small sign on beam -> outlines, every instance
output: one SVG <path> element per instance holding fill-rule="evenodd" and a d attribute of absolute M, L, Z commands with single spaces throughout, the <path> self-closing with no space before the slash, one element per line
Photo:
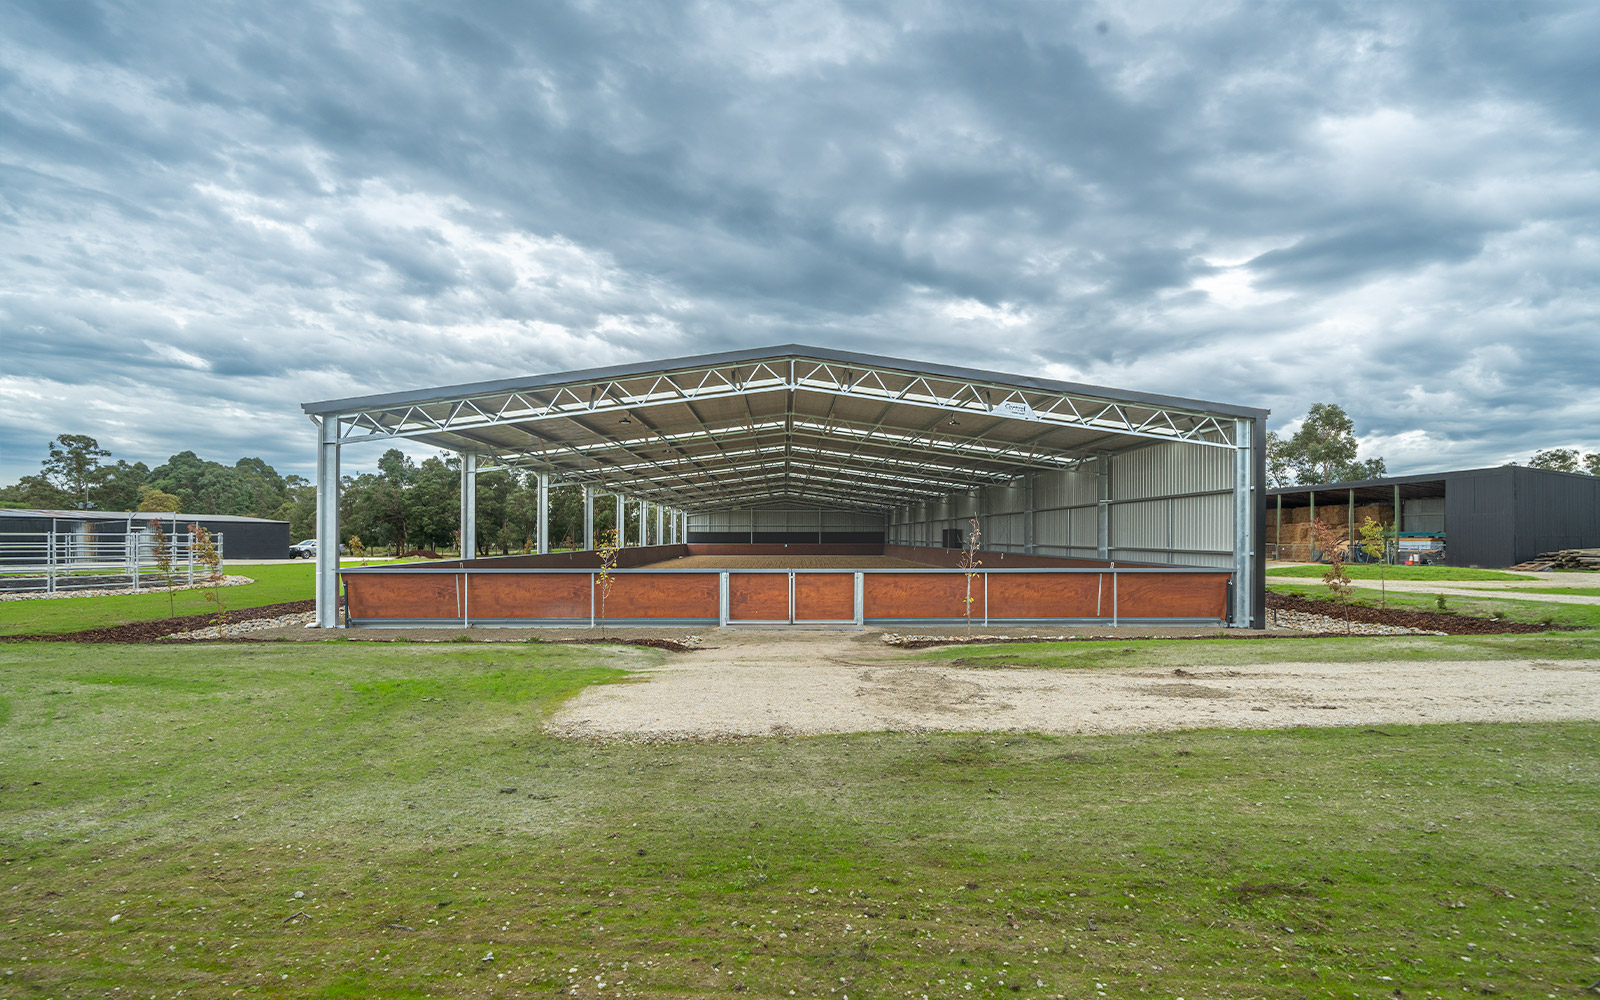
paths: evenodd
<path fill-rule="evenodd" d="M 991 406 L 991 413 L 998 416 L 1016 419 L 1031 420 L 1037 420 L 1037 415 L 1029 403 L 1023 400 L 1006 400 Z"/>

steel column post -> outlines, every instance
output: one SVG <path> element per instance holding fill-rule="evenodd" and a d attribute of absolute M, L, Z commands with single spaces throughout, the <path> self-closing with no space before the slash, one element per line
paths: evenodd
<path fill-rule="evenodd" d="M 1275 558 L 1282 560 L 1283 556 L 1282 525 L 1282 494 L 1280 493 L 1276 498 L 1277 520 L 1275 534 L 1275 544 L 1274 548 Z"/>
<path fill-rule="evenodd" d="M 626 524 L 626 505 L 624 496 L 620 493 L 615 496 L 616 504 L 616 521 L 614 531 L 614 547 L 621 548 L 626 547 L 627 543 Z"/>
<path fill-rule="evenodd" d="M 595 549 L 594 503 L 595 495 L 593 487 L 586 485 L 583 489 L 583 517 L 584 547 L 586 551 Z"/>
<path fill-rule="evenodd" d="M 460 488 L 461 492 L 459 524 L 460 532 L 460 556 L 462 560 L 476 559 L 476 482 L 477 458 L 475 452 L 461 452 Z"/>
<path fill-rule="evenodd" d="M 1353 561 L 1355 555 L 1355 541 L 1356 531 L 1354 519 L 1355 509 L 1355 495 L 1353 488 L 1348 490 L 1348 512 L 1347 516 L 1348 544 L 1348 554 Z"/>
<path fill-rule="evenodd" d="M 1110 560 L 1111 542 L 1111 533 L 1110 520 L 1111 516 L 1110 455 L 1101 455 L 1097 462 L 1097 559 Z"/>
<path fill-rule="evenodd" d="M 339 418 L 335 415 L 327 415 L 317 419 L 318 435 L 316 515 L 316 623 L 321 628 L 339 628 L 338 611 L 340 452 L 338 434 Z M 191 581 L 192 577 L 193 538 L 191 533 L 188 547 Z"/>
<path fill-rule="evenodd" d="M 1249 628 L 1253 617 L 1252 596 L 1254 592 L 1252 574 L 1255 565 L 1254 552 L 1256 541 L 1253 534 L 1255 522 L 1255 487 L 1252 474 L 1253 464 L 1252 421 L 1240 418 L 1235 424 L 1234 571 L 1235 575 L 1233 621 L 1234 627 Z"/>
<path fill-rule="evenodd" d="M 655 540 L 658 545 L 665 543 L 666 539 L 664 531 L 664 523 L 665 511 L 662 505 L 657 504 L 655 508 Z"/>
<path fill-rule="evenodd" d="M 1316 494 L 1314 490 L 1308 491 L 1309 507 L 1309 524 L 1316 525 Z M 1314 529 L 1312 529 L 1311 539 L 1308 543 L 1308 553 L 1306 561 L 1311 562 L 1318 561 L 1317 556 L 1318 550 L 1315 539 Z"/>
<path fill-rule="evenodd" d="M 1035 554 L 1036 548 L 1035 508 L 1036 504 L 1035 493 L 1036 473 L 1029 472 L 1023 475 L 1024 507 L 1023 536 L 1023 547 L 1026 554 Z"/>
<path fill-rule="evenodd" d="M 547 473 L 539 472 L 537 476 L 537 554 L 543 555 L 549 553 L 549 478 Z"/>
<path fill-rule="evenodd" d="M 1400 487 L 1397 483 L 1393 488 L 1394 547 L 1393 560 L 1398 565 L 1401 561 L 1399 546 L 1400 536 L 1402 528 Z"/>

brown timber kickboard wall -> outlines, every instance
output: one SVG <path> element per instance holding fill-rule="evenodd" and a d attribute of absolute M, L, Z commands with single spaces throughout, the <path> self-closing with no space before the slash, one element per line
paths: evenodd
<path fill-rule="evenodd" d="M 942 574 L 877 572 L 864 575 L 863 612 L 866 619 L 959 618 L 966 614 L 967 578 L 959 574 Z M 985 612 L 982 577 L 972 579 L 972 617 L 981 620 Z"/>
<path fill-rule="evenodd" d="M 789 620 L 789 576 L 785 573 L 749 573 L 729 572 L 729 621 L 772 621 L 785 622 Z"/>
<path fill-rule="evenodd" d="M 350 618 L 355 621 L 416 620 L 511 620 L 590 619 L 590 574 L 524 573 L 504 574 L 396 573 L 363 573 L 344 576 Z M 670 620 L 685 619 L 716 621 L 719 617 L 720 583 L 717 573 L 642 573 L 615 576 L 604 610 L 608 619 Z M 593 607 L 597 617 L 601 612 L 600 583 L 596 580 Z"/>
<path fill-rule="evenodd" d="M 795 620 L 800 621 L 830 621 L 845 622 L 854 620 L 854 575 L 847 573 L 822 574 L 795 573 Z"/>

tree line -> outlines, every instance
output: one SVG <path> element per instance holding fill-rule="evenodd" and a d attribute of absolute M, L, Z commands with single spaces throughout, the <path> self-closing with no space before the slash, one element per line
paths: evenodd
<path fill-rule="evenodd" d="M 1358 458 L 1358 441 L 1353 432 L 1353 421 L 1340 405 L 1320 402 L 1312 405 L 1295 434 L 1285 437 L 1269 431 L 1267 445 L 1268 482 L 1271 487 L 1357 481 L 1380 478 L 1388 475 L 1383 457 Z M 1526 465 L 1532 468 L 1600 476 L 1600 453 L 1581 453 L 1577 450 L 1557 448 L 1535 452 Z"/>
<path fill-rule="evenodd" d="M 62 434 L 50 443 L 40 472 L 0 488 L 0 507 L 167 512 L 248 516 L 289 521 L 294 539 L 315 535 L 315 486 L 301 475 L 281 475 L 261 458 L 241 458 L 232 466 L 201 459 L 192 451 L 180 452 L 153 469 L 142 462 L 118 461 L 91 436 Z M 376 472 L 341 477 L 341 542 L 359 538 L 367 549 L 456 549 L 459 520 L 459 458 L 448 453 L 415 462 L 395 448 L 381 456 Z M 1268 434 L 1268 477 L 1271 487 L 1380 478 L 1388 473 L 1382 457 L 1359 458 L 1352 420 L 1338 404 L 1314 403 L 1294 435 Z M 537 525 L 537 483 L 534 475 L 494 469 L 477 476 L 477 550 L 513 552 L 534 548 Z M 549 494 L 551 546 L 583 543 L 581 486 L 552 486 Z M 1537 451 L 1527 463 L 1530 467 L 1600 476 L 1600 455 L 1558 448 Z M 595 504 L 597 538 L 615 527 L 615 503 L 609 499 Z M 629 506 L 628 537 L 636 537 L 638 514 Z"/>
<path fill-rule="evenodd" d="M 40 472 L 0 488 L 0 507 L 161 512 L 246 516 L 288 521 L 295 540 L 315 535 L 316 491 L 314 484 L 299 475 L 281 475 L 261 458 L 242 458 L 232 466 L 201 459 L 192 451 L 181 452 L 153 469 L 142 462 L 118 461 L 91 436 L 66 434 L 52 441 Z M 456 549 L 459 543 L 460 465 L 456 455 L 431 456 L 417 463 L 395 448 L 380 457 L 377 471 L 341 477 L 341 543 L 358 537 L 368 550 Z M 536 547 L 537 483 L 534 475 L 496 469 L 478 472 L 476 502 L 476 539 L 478 551 L 518 552 Z M 550 539 L 553 547 L 583 544 L 582 487 L 566 484 L 549 490 Z M 609 498 L 596 503 L 595 524 L 598 538 L 615 526 L 615 502 Z M 638 514 L 631 506 L 628 515 L 629 537 L 636 537 Z"/>

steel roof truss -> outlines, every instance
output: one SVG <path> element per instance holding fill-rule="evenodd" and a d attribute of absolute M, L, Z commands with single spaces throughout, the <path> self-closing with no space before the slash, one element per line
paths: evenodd
<path fill-rule="evenodd" d="M 997 393 L 1004 402 L 1025 403 L 1035 420 L 1063 425 L 1117 430 L 1130 435 L 1230 447 L 1232 429 L 1208 414 L 1150 404 L 1117 404 L 1073 394 L 880 369 L 857 373 L 853 366 L 797 358 L 787 363 L 767 361 L 558 386 L 543 392 L 546 400 L 540 403 L 532 392 L 499 392 L 456 400 L 438 400 L 451 407 L 442 421 L 417 405 L 345 413 L 343 443 L 387 437 L 403 437 L 487 424 L 531 422 L 644 407 L 667 402 L 800 390 L 895 401 L 907 405 L 997 414 L 990 400 Z M 478 407 L 479 400 L 504 400 L 498 406 Z M 1129 415 L 1134 409 L 1151 413 L 1140 420 Z"/>

